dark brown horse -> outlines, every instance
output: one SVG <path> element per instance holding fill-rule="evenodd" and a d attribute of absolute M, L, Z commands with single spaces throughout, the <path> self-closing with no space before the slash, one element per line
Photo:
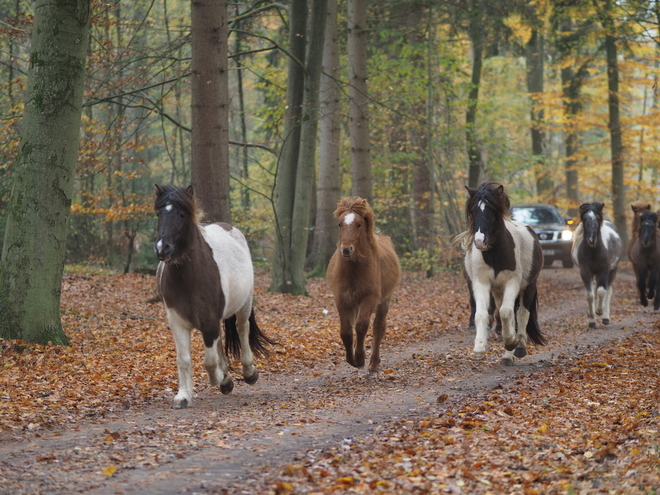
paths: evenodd
<path fill-rule="evenodd" d="M 375 311 L 375 318 L 373 324 L 373 344 L 368 373 L 373 376 L 378 373 L 380 361 L 380 346 L 386 331 L 386 319 L 393 292 L 400 278 L 400 265 L 391 240 L 386 236 L 374 231 L 375 218 L 373 211 L 366 200 L 358 197 L 340 199 L 334 214 L 339 223 L 339 237 L 337 248 L 328 265 L 327 276 L 328 283 L 333 293 L 340 320 L 340 335 L 346 351 L 346 361 L 354 367 L 361 368 L 365 365 L 365 339 L 370 323 L 371 316 Z"/>
<path fill-rule="evenodd" d="M 660 309 L 660 233 L 658 229 L 658 213 L 645 210 L 638 217 L 636 214 L 636 229 L 630 242 L 629 256 L 634 267 L 640 303 L 646 307 L 649 300 L 653 300 L 654 311 Z"/>
<path fill-rule="evenodd" d="M 647 202 L 642 201 L 638 201 L 630 205 L 633 212 L 633 216 L 631 232 L 631 237 L 628 243 L 626 253 L 629 260 L 632 264 L 634 272 L 636 270 L 635 265 L 635 261 L 632 257 L 632 249 L 638 236 L 640 218 L 641 214 L 647 211 L 651 211 L 651 204 Z"/>
<path fill-rule="evenodd" d="M 239 230 L 225 223 L 201 225 L 195 205 L 192 187 L 156 186 L 155 210 L 158 216 L 158 233 L 153 247 L 160 261 L 156 276 L 158 290 L 164 303 L 170 327 L 176 346 L 179 377 L 179 390 L 174 399 L 175 406 L 182 408 L 192 404 L 193 388 L 190 347 L 192 329 L 202 332 L 205 348 L 204 365 L 212 385 L 218 385 L 223 394 L 231 393 L 234 385 L 229 370 L 228 352 L 236 356 L 240 354 L 244 381 L 249 384 L 255 384 L 259 376 L 254 363 L 253 352 L 258 355 L 267 353 L 265 345 L 274 343 L 258 329 L 252 308 L 253 286 L 253 267 L 247 242 Z M 221 324 L 224 320 L 225 331 L 225 350 L 220 337 Z"/>

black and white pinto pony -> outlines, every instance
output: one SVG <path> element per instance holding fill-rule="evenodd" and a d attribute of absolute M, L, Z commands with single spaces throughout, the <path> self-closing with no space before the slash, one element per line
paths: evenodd
<path fill-rule="evenodd" d="M 513 365 L 516 357 L 521 358 L 525 356 L 528 339 L 535 344 L 544 345 L 546 340 L 538 325 L 537 312 L 538 300 L 536 283 L 543 264 L 542 250 L 536 234 L 530 227 L 521 222 L 510 220 L 510 201 L 502 185 L 491 182 L 484 182 L 476 189 L 466 188 L 469 194 L 465 207 L 469 230 L 459 236 L 465 251 L 465 269 L 471 285 L 475 303 L 475 317 L 476 335 L 474 347 L 474 359 L 484 359 L 491 317 L 489 313 L 491 297 L 494 301 L 501 321 L 503 342 L 506 350 L 501 361 L 503 365 Z"/>
<path fill-rule="evenodd" d="M 243 376 L 246 383 L 253 384 L 258 381 L 258 373 L 254 363 L 254 354 L 260 355 L 267 354 L 266 345 L 275 343 L 263 334 L 256 323 L 252 306 L 253 288 L 253 267 L 250 252 L 243 234 L 231 225 L 220 223 L 202 225 L 195 204 L 192 187 L 160 186 L 156 185 L 155 209 L 158 216 L 158 231 L 154 246 L 159 262 L 156 278 L 158 291 L 164 303 L 169 324 L 176 345 L 179 382 L 179 390 L 173 401 L 176 407 L 185 408 L 193 402 L 193 388 L 190 347 L 192 330 L 197 329 L 202 333 L 205 349 L 204 365 L 212 385 L 218 385 L 222 394 L 229 394 L 234 386 L 229 370 L 229 361 L 227 353 L 241 357 Z M 224 321 L 225 331 L 225 349 L 222 345 L 220 324 Z"/>
<path fill-rule="evenodd" d="M 574 262 L 579 268 L 581 277 L 586 290 L 588 323 L 591 328 L 596 326 L 595 315 L 602 315 L 602 323 L 607 326 L 610 322 L 610 302 L 612 294 L 612 286 L 623 251 L 623 244 L 615 226 L 610 222 L 605 220 L 603 215 L 604 203 L 595 202 L 580 204 L 580 222 L 575 230 L 571 256 Z"/>

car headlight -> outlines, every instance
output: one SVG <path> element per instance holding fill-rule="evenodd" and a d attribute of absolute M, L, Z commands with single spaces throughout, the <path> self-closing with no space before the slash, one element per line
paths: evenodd
<path fill-rule="evenodd" d="M 571 241 L 573 237 L 573 232 L 570 230 L 564 230 L 563 232 L 562 230 L 561 239 L 564 241 Z"/>

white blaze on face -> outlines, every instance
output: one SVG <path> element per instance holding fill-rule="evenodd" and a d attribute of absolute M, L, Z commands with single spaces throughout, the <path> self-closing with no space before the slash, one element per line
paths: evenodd
<path fill-rule="evenodd" d="M 156 247 L 158 251 L 162 250 L 163 244 L 162 239 L 159 239 L 156 244 Z"/>
<path fill-rule="evenodd" d="M 586 215 L 586 217 L 590 218 L 591 219 L 595 219 L 596 217 L 595 213 L 592 211 L 588 211 Z"/>
<path fill-rule="evenodd" d="M 173 207 L 172 205 L 168 203 L 165 207 L 165 210 L 169 212 L 170 211 L 171 211 Z"/>
<path fill-rule="evenodd" d="M 485 202 L 482 200 L 483 201 L 479 201 L 478 205 L 479 209 L 483 212 L 485 209 Z"/>
<path fill-rule="evenodd" d="M 351 213 L 353 212 L 349 213 L 344 217 L 344 224 L 348 226 L 349 225 L 353 223 L 355 219 L 355 213 Z"/>

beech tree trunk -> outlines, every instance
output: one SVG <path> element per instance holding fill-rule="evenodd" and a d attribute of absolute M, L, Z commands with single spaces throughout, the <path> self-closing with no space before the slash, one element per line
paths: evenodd
<path fill-rule="evenodd" d="M 474 9 L 470 20 L 469 33 L 472 44 L 473 57 L 472 64 L 471 86 L 468 96 L 466 115 L 466 142 L 468 161 L 468 186 L 476 189 L 481 181 L 481 173 L 483 169 L 483 162 L 481 150 L 478 143 L 476 128 L 476 118 L 478 103 L 480 82 L 482 67 L 483 47 L 484 43 L 483 38 L 483 27 L 476 13 L 476 9 Z"/>
<path fill-rule="evenodd" d="M 192 60 L 191 89 L 192 110 L 191 114 L 192 126 L 191 180 L 198 205 L 204 213 L 204 222 L 231 222 L 229 175 L 228 129 L 229 96 L 228 87 L 228 47 L 227 0 L 196 0 L 191 3 Z"/>
<path fill-rule="evenodd" d="M 66 231 L 73 192 L 83 95 L 90 10 L 90 0 L 36 0 L 24 116 L 21 127 L 21 142 L 8 209 L 7 222 L 0 269 L 0 337 L 23 340 L 33 343 L 69 344 L 63 331 L 60 316 L 61 283 L 65 257 Z"/>
<path fill-rule="evenodd" d="M 372 187 L 370 151 L 369 121 L 367 87 L 367 0 L 348 0 L 348 41 L 349 85 L 349 128 L 351 148 L 352 194 L 366 199 L 372 204 Z"/>
<path fill-rule="evenodd" d="M 275 238 L 275 250 L 272 263 L 270 291 L 289 293 L 293 290 L 292 274 L 291 243 L 294 200 L 296 191 L 296 172 L 300 148 L 301 122 L 305 80 L 304 66 L 306 41 L 307 0 L 292 0 L 289 11 L 289 52 L 291 56 L 288 65 L 287 89 L 283 144 L 277 168 L 274 190 Z"/>
<path fill-rule="evenodd" d="M 340 162 L 339 147 L 341 116 L 340 111 L 341 89 L 337 81 L 339 77 L 339 60 L 337 14 L 338 16 L 337 0 L 328 0 L 323 57 L 323 67 L 320 82 L 320 120 L 319 169 L 318 177 L 316 217 L 312 252 L 315 257 L 312 273 L 317 276 L 325 276 L 328 263 L 336 248 L 337 228 L 333 213 L 340 195 Z"/>
<path fill-rule="evenodd" d="M 306 294 L 304 269 L 310 232 L 310 209 L 312 205 L 312 195 L 315 185 L 316 151 L 318 127 L 320 79 L 323 59 L 327 6 L 327 0 L 313 0 L 309 29 L 307 53 L 306 58 L 306 73 L 303 105 L 300 152 L 296 169 L 296 189 L 294 197 L 294 206 L 292 214 L 291 264 L 292 270 L 292 283 L 291 292 L 295 294 Z"/>
<path fill-rule="evenodd" d="M 613 202 L 613 212 L 614 222 L 625 247 L 628 243 L 626 212 L 626 196 L 624 180 L 625 165 L 623 156 L 624 152 L 622 141 L 619 99 L 617 47 L 612 24 L 607 31 L 605 42 L 608 73 L 608 84 L 609 96 L 608 100 L 609 110 L 609 126 L 611 142 L 611 161 L 612 175 L 611 182 Z"/>

